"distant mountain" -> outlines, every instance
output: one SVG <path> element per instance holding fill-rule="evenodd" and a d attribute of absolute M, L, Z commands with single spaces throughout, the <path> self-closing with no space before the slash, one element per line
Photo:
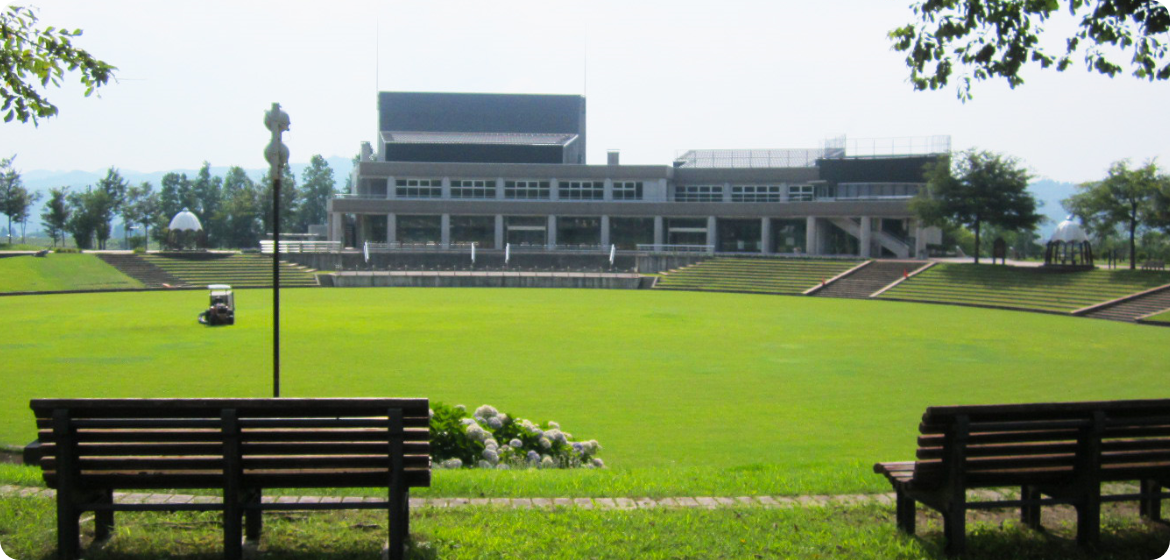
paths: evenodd
<path fill-rule="evenodd" d="M 1063 209 L 1061 201 L 1068 198 L 1076 192 L 1076 183 L 1060 182 L 1049 179 L 1043 179 L 1029 184 L 1029 190 L 1041 205 L 1039 211 L 1047 217 L 1048 221 L 1039 227 L 1043 239 L 1047 239 L 1055 229 L 1057 225 L 1067 217 L 1068 212 Z"/>
<path fill-rule="evenodd" d="M 28 225 L 29 235 L 41 230 L 40 217 L 43 205 L 48 199 L 50 189 L 65 186 L 70 187 L 74 190 L 83 190 L 86 186 L 96 185 L 106 174 L 106 168 L 95 172 L 81 171 L 48 171 L 44 170 L 22 171 L 21 175 L 24 186 L 31 192 L 43 192 L 41 200 L 30 212 L 31 218 Z M 141 172 L 132 170 L 118 169 L 119 173 L 133 186 L 146 181 L 151 182 L 157 190 L 161 182 L 162 177 L 168 173 L 182 173 L 191 178 L 198 174 L 198 168 L 150 172 Z M 350 158 L 334 156 L 325 159 L 333 171 L 337 188 L 342 189 L 353 165 Z M 244 168 L 248 175 L 254 180 L 258 181 L 267 173 L 267 168 Z M 308 162 L 290 164 L 292 171 L 299 181 Z M 213 176 L 224 176 L 229 168 L 225 166 L 212 166 L 210 170 Z M 120 219 L 115 219 L 117 226 L 120 232 Z"/>

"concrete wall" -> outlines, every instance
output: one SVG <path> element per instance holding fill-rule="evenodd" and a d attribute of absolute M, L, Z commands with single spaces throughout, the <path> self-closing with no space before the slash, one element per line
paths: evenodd
<path fill-rule="evenodd" d="M 282 260 L 321 270 L 331 271 L 352 270 L 473 270 L 469 250 L 455 252 L 405 252 L 371 253 L 370 262 L 366 263 L 362 252 L 328 253 L 294 253 L 282 255 Z M 610 270 L 608 254 L 594 253 L 581 253 L 513 252 L 509 263 L 505 265 L 503 251 L 477 251 L 474 270 L 514 271 L 519 270 L 581 270 L 605 272 Z M 637 264 L 637 257 L 628 254 L 616 256 L 613 271 L 634 271 Z"/>
<path fill-rule="evenodd" d="M 642 280 L 636 275 L 603 275 L 599 274 L 583 275 L 573 275 L 569 274 L 555 275 L 488 274 L 482 275 L 428 274 L 350 273 L 323 275 L 330 276 L 334 287 L 461 287 L 500 288 L 504 287 L 533 288 L 624 289 L 639 289 Z"/>
<path fill-rule="evenodd" d="M 651 274 L 682 267 L 700 262 L 709 258 L 708 256 L 663 255 L 643 255 L 637 257 L 637 272 L 644 274 Z"/>

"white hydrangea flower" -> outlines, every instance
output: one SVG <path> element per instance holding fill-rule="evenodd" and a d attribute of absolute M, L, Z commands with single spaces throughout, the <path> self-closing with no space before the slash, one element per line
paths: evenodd
<path fill-rule="evenodd" d="M 489 449 L 498 449 L 499 445 L 495 439 L 490 438 L 484 441 L 485 447 Z"/>
<path fill-rule="evenodd" d="M 542 459 L 540 464 L 541 468 L 555 468 L 556 464 L 554 460 L 551 456 L 545 455 Z"/>
<path fill-rule="evenodd" d="M 466 426 L 469 426 L 476 423 L 474 420 L 470 418 L 463 418 L 462 420 L 461 418 L 461 423 Z"/>
<path fill-rule="evenodd" d="M 477 468 L 486 469 L 493 469 L 495 465 L 485 460 L 480 460 L 477 464 Z"/>
<path fill-rule="evenodd" d="M 486 423 L 485 419 L 478 415 L 473 416 L 473 418 L 476 423 L 482 424 Z"/>
<path fill-rule="evenodd" d="M 500 422 L 507 422 L 509 418 L 506 414 L 502 413 L 500 413 L 496 416 L 502 421 Z"/>
<path fill-rule="evenodd" d="M 466 406 L 462 404 L 458 404 L 453 407 L 457 410 L 461 412 L 465 412 L 466 410 Z"/>
<path fill-rule="evenodd" d="M 544 432 L 543 436 L 549 439 L 558 444 L 567 444 L 567 438 L 564 433 L 557 429 L 552 429 Z"/>
<path fill-rule="evenodd" d="M 489 418 L 494 417 L 499 413 L 494 407 L 485 404 L 476 409 L 475 416 L 485 418 Z"/>
<path fill-rule="evenodd" d="M 542 437 L 539 441 L 540 445 L 542 448 L 547 449 L 551 448 L 551 442 L 548 438 L 544 437 Z"/>
<path fill-rule="evenodd" d="M 473 423 L 467 427 L 467 436 L 474 441 L 483 441 L 488 438 L 488 434 L 477 424 Z"/>
<path fill-rule="evenodd" d="M 434 414 L 434 413 L 433 409 L 429 408 L 428 409 L 428 418 L 433 418 Z"/>
<path fill-rule="evenodd" d="M 452 458 L 444 461 L 440 464 L 442 468 L 449 469 L 460 469 L 463 465 L 461 460 L 457 458 Z"/>
<path fill-rule="evenodd" d="M 521 448 L 523 445 L 522 441 L 516 438 L 513 439 L 509 441 L 509 446 L 513 447 L 514 448 Z"/>
<path fill-rule="evenodd" d="M 499 463 L 501 464 L 497 464 L 495 468 L 498 470 L 509 470 L 510 466 L 504 463 Z"/>
<path fill-rule="evenodd" d="M 605 465 L 602 459 L 598 458 L 594 458 L 592 462 L 593 466 L 599 468 L 603 468 L 606 466 Z"/>
<path fill-rule="evenodd" d="M 493 464 L 498 463 L 498 456 L 495 450 L 491 449 L 485 449 L 482 454 L 483 458 L 489 462 Z"/>
<path fill-rule="evenodd" d="M 534 450 L 529 450 L 526 457 L 529 462 L 536 463 L 540 461 L 541 459 L 540 455 Z"/>
<path fill-rule="evenodd" d="M 503 427 L 503 422 L 499 416 L 494 416 L 487 419 L 487 424 L 493 429 L 499 429 Z"/>
<path fill-rule="evenodd" d="M 558 423 L 554 421 L 550 421 L 549 420 L 548 425 L 550 428 L 559 429 L 560 427 L 559 423 Z"/>

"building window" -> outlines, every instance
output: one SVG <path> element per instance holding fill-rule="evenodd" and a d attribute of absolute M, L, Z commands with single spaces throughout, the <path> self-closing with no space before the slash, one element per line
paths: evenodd
<path fill-rule="evenodd" d="M 547 181 L 505 181 L 505 199 L 533 199 L 546 200 L 550 198 L 550 183 Z"/>
<path fill-rule="evenodd" d="M 396 179 L 396 197 L 401 198 L 441 198 L 442 194 L 441 183 L 441 179 Z"/>
<path fill-rule="evenodd" d="M 602 200 L 604 197 L 604 183 L 599 181 L 595 182 L 585 181 L 562 181 L 558 183 L 558 198 L 566 200 Z"/>
<path fill-rule="evenodd" d="M 451 198 L 472 199 L 491 199 L 496 197 L 494 180 L 451 180 Z"/>
<path fill-rule="evenodd" d="M 732 185 L 731 198 L 732 202 L 781 202 L 782 191 L 782 187 L 778 185 Z"/>
<path fill-rule="evenodd" d="M 613 184 L 613 200 L 643 200 L 643 182 L 639 181 L 615 181 Z"/>
<path fill-rule="evenodd" d="M 686 186 L 677 186 L 675 190 L 675 202 L 721 202 L 723 199 L 723 185 L 688 185 Z"/>
<path fill-rule="evenodd" d="M 789 201 L 803 202 L 812 201 L 814 198 L 814 187 L 811 185 L 793 185 L 788 187 L 788 197 Z"/>

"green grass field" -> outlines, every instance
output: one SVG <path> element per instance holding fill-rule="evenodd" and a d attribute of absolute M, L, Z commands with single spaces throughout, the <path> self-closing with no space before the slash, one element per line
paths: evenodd
<path fill-rule="evenodd" d="M 0 258 L 0 292 L 53 291 L 78 290 L 95 290 L 129 288 L 141 288 L 142 284 L 90 254 L 59 254 L 53 253 L 44 258 L 24 256 Z"/>
<path fill-rule="evenodd" d="M 593 472 L 439 473 L 433 493 L 452 495 L 729 495 L 880 490 L 886 483 L 868 470 L 875 461 L 912 459 L 918 419 L 927 405 L 1165 397 L 1167 329 L 1047 315 L 890 302 L 721 294 L 586 290 L 454 289 L 307 289 L 283 291 L 283 396 L 422 396 L 452 404 L 492 404 L 515 416 L 558 421 L 575 436 L 600 440 L 608 469 Z M 0 298 L 6 334 L 0 341 L 4 362 L 0 400 L 0 441 L 21 446 L 35 437 L 27 400 L 39 397 L 258 397 L 271 396 L 271 291 L 239 290 L 237 326 L 216 329 L 199 326 L 194 317 L 207 303 L 203 292 L 83 294 Z"/>
<path fill-rule="evenodd" d="M 1156 322 L 1166 323 L 1170 323 L 1170 311 L 1168 311 L 1163 313 L 1149 317 L 1145 320 Z"/>

